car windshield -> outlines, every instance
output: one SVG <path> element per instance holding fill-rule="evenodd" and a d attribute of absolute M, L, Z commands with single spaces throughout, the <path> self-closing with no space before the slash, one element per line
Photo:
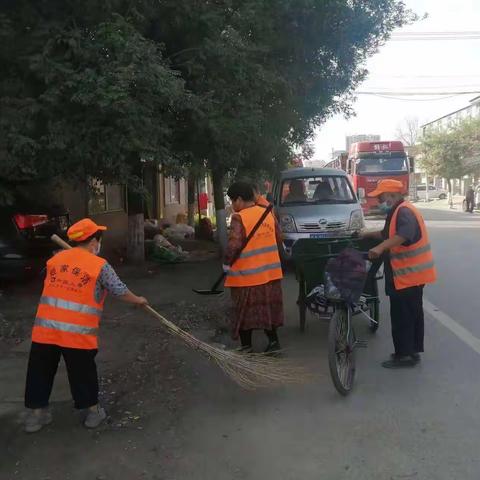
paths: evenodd
<path fill-rule="evenodd" d="M 385 173 L 392 172 L 407 172 L 408 168 L 405 156 L 387 156 L 363 157 L 357 160 L 356 167 L 356 173 L 359 174 Z"/>
<path fill-rule="evenodd" d="M 355 203 L 356 199 L 349 183 L 345 176 L 315 176 L 311 177 L 299 178 L 284 180 L 282 184 L 281 205 L 300 205 L 323 204 Z"/>

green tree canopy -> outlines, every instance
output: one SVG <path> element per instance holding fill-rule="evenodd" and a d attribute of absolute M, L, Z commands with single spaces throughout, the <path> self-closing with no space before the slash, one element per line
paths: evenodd
<path fill-rule="evenodd" d="M 1 36 L 0 57 L 5 73 L 0 80 L 0 132 L 0 180 L 4 193 L 9 194 L 19 183 L 58 177 L 84 181 L 89 175 L 103 180 L 127 183 L 134 173 L 139 160 L 170 164 L 176 160 L 171 144 L 177 117 L 190 100 L 179 74 L 171 69 L 163 56 L 160 45 L 143 37 L 131 19 L 104 9 L 95 9 L 95 2 L 67 2 L 63 8 L 59 2 L 23 2 L 15 3 L 1 18 L 0 28 Z"/>
<path fill-rule="evenodd" d="M 308 142 L 317 127 L 333 113 L 350 114 L 353 91 L 365 75 L 364 62 L 388 36 L 391 31 L 414 18 L 401 0 L 220 0 L 216 1 L 140 0 L 134 3 L 122 0 L 96 1 L 40 2 L 32 0 L 5 0 L 0 19 L 0 58 L 4 72 L 0 80 L 0 185 L 4 192 L 10 192 L 18 183 L 58 176 L 77 179 L 90 175 L 106 181 L 127 181 L 138 175 L 138 161 L 161 163 L 171 170 L 185 166 L 209 166 L 214 176 L 219 202 L 224 174 L 238 169 L 274 171 L 287 164 L 295 151 Z"/>
<path fill-rule="evenodd" d="M 421 140 L 422 150 L 422 155 L 421 164 L 428 174 L 442 177 L 449 180 L 462 177 L 469 174 L 474 173 L 479 170 L 480 164 L 480 119 L 467 119 L 457 123 L 447 130 L 435 129 L 427 131 Z"/>

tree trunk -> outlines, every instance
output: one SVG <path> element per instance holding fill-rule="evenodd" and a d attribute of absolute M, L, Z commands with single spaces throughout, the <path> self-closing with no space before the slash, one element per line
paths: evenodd
<path fill-rule="evenodd" d="M 226 252 L 227 242 L 227 229 L 224 196 L 223 187 L 224 173 L 212 167 L 212 173 L 213 191 L 216 216 L 217 237 L 221 248 L 222 252 Z"/>
<path fill-rule="evenodd" d="M 193 174 L 189 172 L 188 179 L 188 191 L 187 195 L 188 199 L 188 225 L 194 227 L 195 205 L 195 178 Z"/>
<path fill-rule="evenodd" d="M 138 190 L 139 185 L 134 186 L 128 189 L 128 232 L 127 257 L 130 262 L 141 263 L 145 261 L 144 215 L 144 199 L 141 193 L 135 190 L 135 186 Z M 139 161 L 136 174 L 140 180 L 142 186 L 143 184 L 143 171 L 141 163 Z"/>
<path fill-rule="evenodd" d="M 133 263 L 145 262 L 145 249 L 144 226 L 144 213 L 129 214 L 128 219 L 128 237 L 127 256 L 129 261 Z"/>
<path fill-rule="evenodd" d="M 453 209 L 453 196 L 451 179 L 447 179 L 448 195 L 448 200 L 450 208 Z"/>

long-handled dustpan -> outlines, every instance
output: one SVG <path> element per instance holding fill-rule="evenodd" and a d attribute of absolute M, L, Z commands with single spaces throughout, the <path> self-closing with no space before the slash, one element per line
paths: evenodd
<path fill-rule="evenodd" d="M 273 208 L 273 205 L 270 204 L 262 215 L 249 234 L 246 238 L 243 244 L 239 250 L 234 256 L 230 263 L 230 267 L 240 258 L 241 254 L 251 239 Z M 224 271 L 210 289 L 193 289 L 193 293 L 194 292 L 201 295 L 221 295 L 224 291 L 218 289 L 220 285 L 228 273 Z"/>

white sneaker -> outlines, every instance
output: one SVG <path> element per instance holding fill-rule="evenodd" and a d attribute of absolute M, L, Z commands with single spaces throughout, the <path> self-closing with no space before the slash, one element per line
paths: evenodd
<path fill-rule="evenodd" d="M 25 419 L 24 431 L 28 433 L 34 433 L 39 431 L 45 426 L 50 424 L 53 419 L 52 415 L 49 410 L 46 408 L 39 411 L 32 410 L 28 413 Z"/>
<path fill-rule="evenodd" d="M 84 427 L 93 429 L 98 427 L 107 417 L 105 410 L 101 406 L 97 406 L 96 410 L 93 411 L 89 409 L 84 423 Z"/>

